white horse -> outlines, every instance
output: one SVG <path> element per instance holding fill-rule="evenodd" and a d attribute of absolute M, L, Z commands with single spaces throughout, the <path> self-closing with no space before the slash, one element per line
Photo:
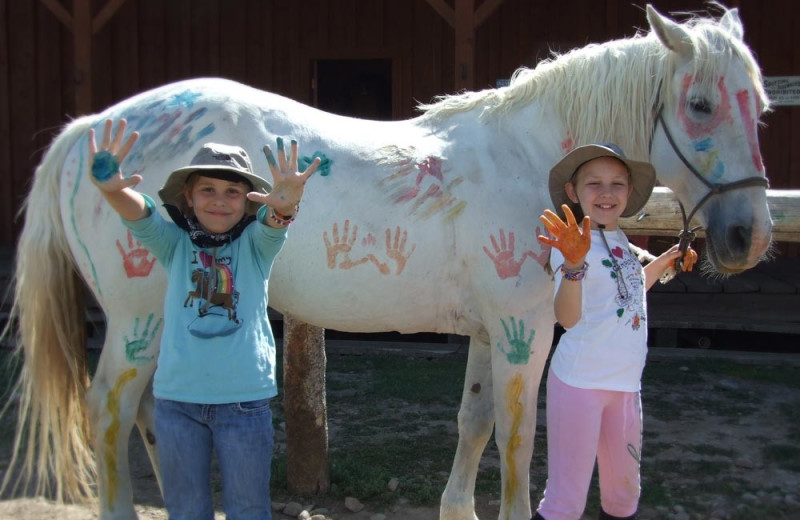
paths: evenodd
<path fill-rule="evenodd" d="M 49 490 L 62 499 L 90 498 L 96 478 L 101 519 L 135 519 L 127 454 L 128 439 L 134 423 L 140 428 L 157 475 L 150 383 L 159 349 L 165 276 L 160 266 L 134 241 L 88 179 L 87 133 L 109 118 L 124 119 L 142 135 L 122 170 L 144 175 L 139 189 L 154 196 L 169 171 L 187 164 L 202 141 L 237 143 L 253 153 L 278 136 L 295 136 L 305 151 L 324 157 L 322 169 L 308 185 L 302 209 L 270 278 L 270 303 L 274 308 L 311 324 L 344 331 L 440 332 L 471 336 L 467 372 L 458 420 L 459 438 L 453 468 L 440 503 L 441 520 L 475 520 L 473 492 L 479 461 L 493 430 L 502 461 L 501 519 L 528 520 L 531 516 L 529 480 L 540 378 L 551 346 L 554 318 L 552 309 L 553 277 L 547 272 L 548 254 L 536 240 L 538 216 L 551 205 L 547 187 L 548 169 L 573 146 L 596 141 L 616 141 L 632 159 L 653 161 L 661 179 L 688 208 L 698 206 L 711 185 L 742 188 L 717 190 L 693 215 L 706 229 L 708 263 L 722 273 L 736 273 L 757 264 L 771 242 L 771 225 L 757 135 L 757 121 L 768 105 L 758 66 L 744 42 L 737 10 L 725 11 L 719 19 L 693 19 L 680 25 L 647 6 L 650 33 L 578 49 L 515 73 L 510 86 L 444 97 L 425 107 L 423 115 L 407 121 L 375 122 L 331 115 L 279 96 L 220 79 L 189 80 L 145 92 L 97 114 L 72 121 L 53 143 L 36 173 L 26 207 L 25 225 L 17 251 L 15 307 L 24 357 L 18 442 L 29 441 L 19 456 L 42 492 Z M 97 372 L 89 386 L 86 370 L 81 280 L 89 287 L 107 316 L 107 332 Z M 257 171 L 268 170 L 264 159 L 255 161 Z"/>

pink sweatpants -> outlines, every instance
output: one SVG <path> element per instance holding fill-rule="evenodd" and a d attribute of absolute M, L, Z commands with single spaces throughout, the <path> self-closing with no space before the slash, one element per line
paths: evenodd
<path fill-rule="evenodd" d="M 607 514 L 617 517 L 629 517 L 637 511 L 640 492 L 640 477 L 639 466 L 642 437 L 642 420 L 640 396 L 638 392 L 629 392 L 581 389 L 565 384 L 551 370 L 548 376 L 546 409 L 548 450 L 548 478 L 544 496 L 537 512 L 547 520 L 578 520 L 583 514 L 596 458 L 598 464 L 601 506 Z"/>

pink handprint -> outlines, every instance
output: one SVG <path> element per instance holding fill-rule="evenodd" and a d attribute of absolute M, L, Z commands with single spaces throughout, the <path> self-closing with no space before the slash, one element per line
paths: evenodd
<path fill-rule="evenodd" d="M 501 279 L 505 279 L 518 276 L 521 270 L 521 266 L 525 259 L 525 255 L 517 262 L 514 257 L 515 237 L 513 232 L 509 232 L 507 245 L 505 232 L 501 227 L 500 232 L 500 243 L 499 247 L 494 235 L 489 235 L 494 249 L 494 255 L 486 246 L 482 247 L 484 251 L 494 263 L 498 275 Z"/>

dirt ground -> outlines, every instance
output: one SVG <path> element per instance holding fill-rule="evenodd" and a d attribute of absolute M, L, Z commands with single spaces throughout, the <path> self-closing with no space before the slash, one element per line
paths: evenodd
<path fill-rule="evenodd" d="M 644 491 L 640 512 L 640 520 L 735 520 L 749 518 L 776 520 L 800 519 L 800 451 L 797 440 L 800 436 L 800 379 L 800 365 L 795 358 L 791 363 L 771 361 L 759 369 L 721 374 L 706 362 L 706 372 L 690 358 L 648 361 L 652 376 L 646 371 L 643 392 L 645 431 L 642 468 Z M 418 507 L 401 498 L 392 506 L 365 505 L 365 509 L 355 514 L 347 510 L 341 499 L 322 499 L 309 509 L 325 508 L 325 518 L 338 520 L 438 520 L 438 505 Z M 0 520 L 87 520 L 100 518 L 93 505 L 58 505 L 41 498 L 26 497 L 0 500 Z M 139 520 L 167 520 L 155 479 L 140 440 L 135 435 L 131 443 L 131 470 Z M 537 450 L 531 470 L 531 502 L 535 505 L 541 497 L 546 475 L 539 443 L 544 431 L 544 417 L 540 406 L 537 433 Z M 477 495 L 476 502 L 478 516 L 483 520 L 498 518 L 499 509 L 497 495 Z M 497 449 L 487 449 L 483 459 L 497 457 Z M 285 520 L 291 517 L 276 512 L 275 520 Z M 289 500 L 278 493 L 272 499 L 277 502 Z M 387 419 L 387 432 L 395 426 Z"/>

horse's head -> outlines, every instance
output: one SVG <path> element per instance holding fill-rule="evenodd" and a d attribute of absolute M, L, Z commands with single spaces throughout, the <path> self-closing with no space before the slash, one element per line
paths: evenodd
<path fill-rule="evenodd" d="M 719 273 L 737 273 L 754 266 L 765 254 L 771 242 L 771 219 L 767 204 L 765 170 L 758 145 L 757 126 L 761 113 L 769 107 L 757 64 L 742 39 L 743 29 L 736 9 L 726 11 L 719 21 L 695 20 L 683 25 L 675 23 L 648 6 L 647 15 L 652 31 L 665 48 L 665 66 L 656 109 L 657 116 L 651 142 L 651 159 L 662 182 L 671 188 L 681 202 L 687 216 L 705 228 L 708 260 Z"/>

